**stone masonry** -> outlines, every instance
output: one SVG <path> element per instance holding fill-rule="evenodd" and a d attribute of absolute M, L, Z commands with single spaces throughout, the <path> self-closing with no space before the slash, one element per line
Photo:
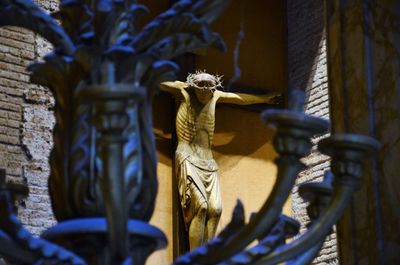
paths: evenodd
<path fill-rule="evenodd" d="M 327 62 L 326 43 L 324 28 L 324 18 L 323 1 L 307 1 L 287 0 L 288 34 L 288 62 L 289 84 L 291 88 L 296 88 L 305 89 L 307 98 L 305 109 L 306 113 L 327 119 L 329 119 Z M 322 179 L 324 171 L 329 169 L 329 161 L 327 157 L 319 153 L 316 149 L 316 145 L 320 139 L 327 136 L 313 138 L 314 147 L 311 155 L 305 158 L 303 162 L 307 165 L 308 169 L 300 174 L 296 184 L 298 184 L 308 181 L 318 181 Z M 332 233 L 327 239 L 324 246 L 317 257 L 312 264 L 338 264 L 336 245 L 336 234 Z M 302 231 L 309 220 L 306 211 L 306 203 L 299 197 L 296 186 L 292 193 L 292 208 L 294 217 L 302 223 Z"/>
<path fill-rule="evenodd" d="M 54 103 L 53 97 L 47 89 L 29 83 L 29 76 L 25 68 L 31 62 L 47 53 L 51 48 L 42 38 L 29 31 L 13 27 L 0 29 L 0 156 L 0 168 L 7 168 L 7 179 L 11 181 L 27 183 L 30 189 L 29 198 L 19 203 L 19 217 L 23 223 L 33 234 L 37 235 L 46 228 L 54 224 L 47 188 L 47 181 L 49 173 L 48 157 L 52 144 L 52 129 L 54 125 L 54 117 L 52 110 Z M 54 11 L 57 6 L 56 1 L 41 1 L 41 6 L 49 11 Z"/>

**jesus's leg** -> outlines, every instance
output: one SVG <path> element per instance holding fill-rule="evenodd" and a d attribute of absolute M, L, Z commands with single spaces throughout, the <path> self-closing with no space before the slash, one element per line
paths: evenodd
<path fill-rule="evenodd" d="M 208 209 L 207 221 L 206 226 L 206 236 L 205 240 L 206 242 L 210 240 L 215 236 L 217 228 L 221 215 L 222 211 L 222 207 L 219 205 L 213 205 L 213 207 L 210 203 L 210 207 Z"/>
<path fill-rule="evenodd" d="M 203 202 L 198 209 L 193 218 L 190 224 L 189 231 L 189 240 L 190 248 L 191 250 L 201 245 L 205 242 L 205 229 L 207 213 L 207 203 Z"/>
<path fill-rule="evenodd" d="M 222 205 L 221 194 L 219 185 L 219 181 L 218 177 L 216 173 L 214 173 L 212 177 L 213 177 L 211 182 L 209 183 L 210 195 L 209 193 L 208 204 L 207 220 L 206 227 L 206 241 L 210 240 L 215 236 L 218 224 L 221 216 L 222 210 Z"/>

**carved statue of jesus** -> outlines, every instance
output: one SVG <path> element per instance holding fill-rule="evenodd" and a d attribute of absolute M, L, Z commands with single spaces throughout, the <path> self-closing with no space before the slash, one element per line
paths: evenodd
<path fill-rule="evenodd" d="M 244 105 L 260 103 L 271 103 L 278 94 L 257 95 L 225 92 L 216 89 L 222 87 L 220 77 L 203 72 L 197 72 L 189 75 L 186 82 L 175 81 L 161 83 L 160 88 L 174 95 L 181 102 L 176 117 L 176 129 L 178 144 L 175 156 L 175 163 L 179 193 L 186 227 L 189 233 L 189 239 L 190 249 L 196 248 L 214 237 L 222 211 L 220 187 L 217 173 L 218 167 L 211 150 L 215 125 L 215 109 L 217 103 L 227 103 Z"/>

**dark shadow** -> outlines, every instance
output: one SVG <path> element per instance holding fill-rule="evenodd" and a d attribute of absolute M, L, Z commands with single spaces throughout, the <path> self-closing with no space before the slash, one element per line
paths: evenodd
<path fill-rule="evenodd" d="M 324 37 L 324 6 L 323 1 L 307 1 L 287 0 L 287 9 L 288 41 L 288 82 L 289 88 L 298 88 L 304 90 L 311 85 L 312 79 L 316 70 L 316 59 L 320 52 L 320 46 L 321 42 Z"/>
<path fill-rule="evenodd" d="M 252 157 L 256 158 L 255 152 L 261 147 L 272 140 L 273 130 L 269 129 L 261 120 L 258 112 L 250 111 L 225 105 L 225 106 L 220 105 L 217 109 L 216 114 L 216 128 L 215 132 L 213 150 L 219 154 L 228 156 L 233 155 Z M 262 159 L 273 159 L 274 155 L 272 153 L 270 157 L 263 156 Z"/>

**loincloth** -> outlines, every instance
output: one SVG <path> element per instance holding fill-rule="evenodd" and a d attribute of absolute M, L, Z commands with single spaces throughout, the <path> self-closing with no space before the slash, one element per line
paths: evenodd
<path fill-rule="evenodd" d="M 221 205 L 221 199 L 219 181 L 217 172 L 218 167 L 214 159 L 205 160 L 197 158 L 189 154 L 177 152 L 175 161 L 178 185 L 181 203 L 186 224 L 189 224 L 199 208 L 203 203 L 207 204 L 207 208 L 213 212 L 216 208 L 220 213 Z"/>

